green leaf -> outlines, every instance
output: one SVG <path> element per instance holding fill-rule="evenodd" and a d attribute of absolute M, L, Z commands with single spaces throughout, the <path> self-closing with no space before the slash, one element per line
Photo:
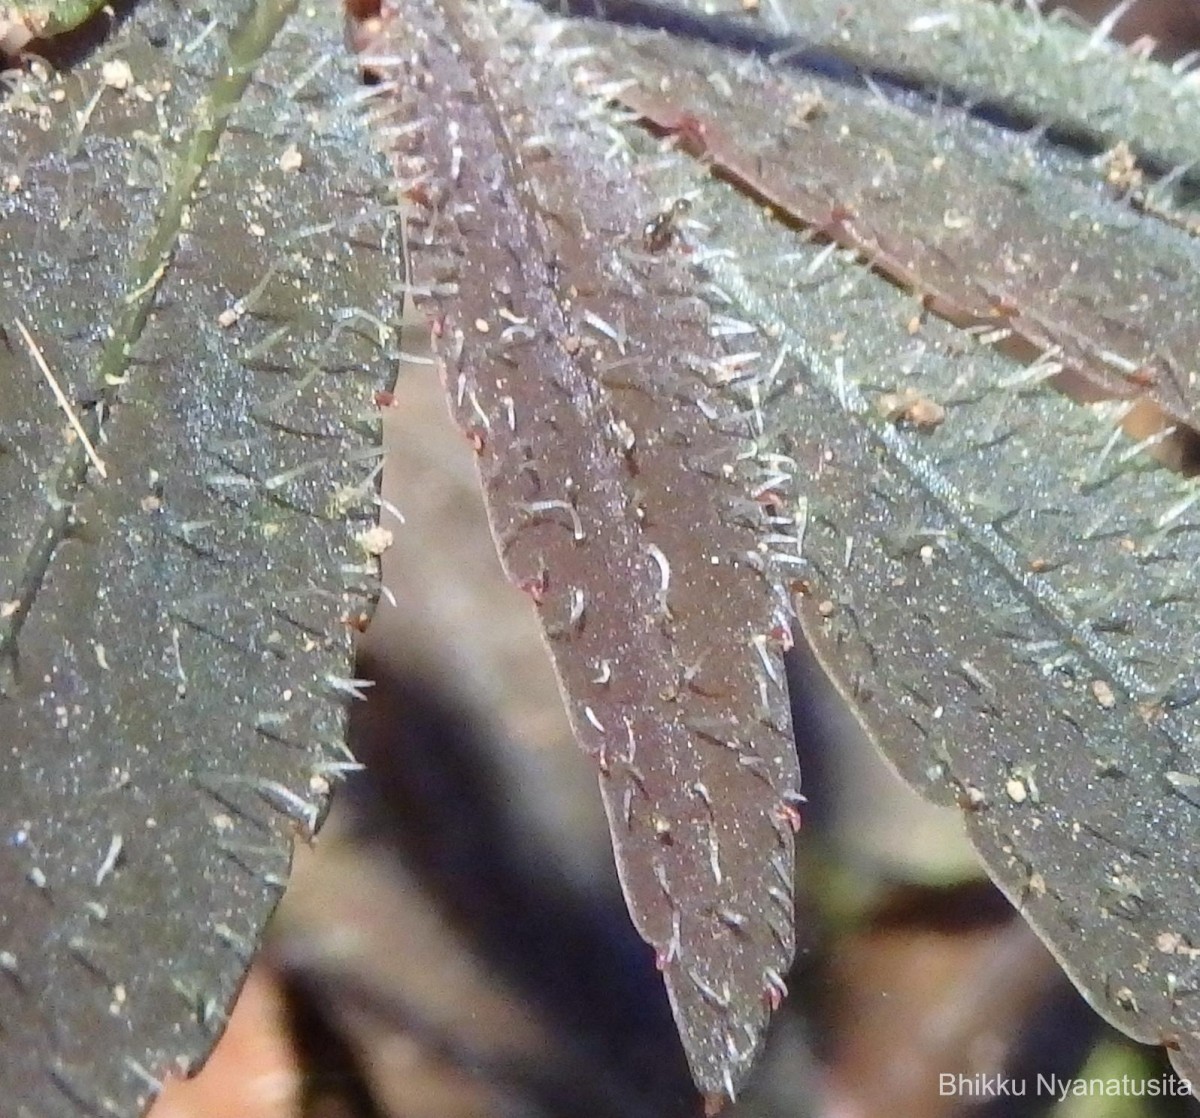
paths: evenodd
<path fill-rule="evenodd" d="M 379 454 L 373 395 L 394 372 L 392 219 L 374 191 L 380 176 L 355 113 L 342 99 L 358 85 L 350 59 L 337 63 L 334 14 L 308 15 L 284 0 L 210 6 L 201 20 L 170 4 L 145 3 L 97 58 L 50 80 L 22 74 L 0 103 L 0 475 L 5 527 L 0 550 L 0 881 L 9 901 L 0 910 L 0 1012 L 5 1032 L 0 1087 L 12 1114 L 139 1113 L 160 1078 L 193 1068 L 214 1041 L 287 874 L 293 838 L 310 834 L 325 812 L 330 784 L 343 769 L 351 633 L 345 617 L 371 605 L 376 563 L 353 538 L 374 522 L 373 474 Z M 128 83 L 110 81 L 112 62 L 128 66 Z"/>
<path fill-rule="evenodd" d="M 808 506 L 803 551 L 809 566 L 800 619 L 820 658 L 900 772 L 933 798 L 962 806 L 966 825 L 989 870 L 1101 1014 L 1135 1038 L 1169 1045 L 1181 1075 L 1200 1081 L 1200 878 L 1197 725 L 1195 571 L 1200 560 L 1200 490 L 1185 474 L 1194 469 L 1200 244 L 1107 194 L 1093 163 L 950 112 L 917 113 L 883 99 L 641 35 L 590 65 L 615 85 L 610 97 L 680 136 L 640 177 L 668 198 L 687 191 L 705 231 L 693 259 L 757 333 L 746 345 L 763 349 L 761 449 L 785 455 Z M 907 390 L 945 410 L 940 422 L 908 425 L 894 398 Z M 1121 433 L 1148 410 L 1156 415 L 1148 445 Z M 798 119 L 816 85 L 827 111 Z M 653 152 L 660 141 L 626 131 L 634 151 Z M 1149 453 L 1171 444 L 1170 470 Z"/>

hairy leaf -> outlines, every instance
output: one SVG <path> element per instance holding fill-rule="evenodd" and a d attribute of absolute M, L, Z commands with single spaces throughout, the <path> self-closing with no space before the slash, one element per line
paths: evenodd
<path fill-rule="evenodd" d="M 583 23 L 565 25 L 492 3 L 448 37 L 463 47 L 461 72 L 425 61 L 426 86 L 450 97 L 462 133 L 407 170 L 432 207 L 424 239 L 444 242 L 442 264 L 423 264 L 424 282 L 456 284 L 445 304 L 450 386 L 467 421 L 480 426 L 482 470 L 512 570 L 550 595 L 542 606 L 553 626 L 571 622 L 570 591 L 593 576 L 561 559 L 589 551 L 594 486 L 563 498 L 581 518 L 579 549 L 532 545 L 513 508 L 544 498 L 521 481 L 576 436 L 544 397 L 610 443 L 580 356 L 567 363 L 541 340 L 588 336 L 584 308 L 602 316 L 607 360 L 654 354 L 656 395 L 679 397 L 672 369 L 698 349 L 677 321 L 648 338 L 613 315 L 632 276 L 645 286 L 638 311 L 667 302 L 619 252 L 619 267 L 571 282 L 581 247 L 605 259 L 604 238 L 636 238 L 634 212 L 666 211 L 683 195 L 692 205 L 682 241 L 671 253 L 672 282 L 703 295 L 708 333 L 733 335 L 744 356 L 727 380 L 747 400 L 756 461 L 775 470 L 769 485 L 796 484 L 804 560 L 800 617 L 819 655 L 899 769 L 934 798 L 957 803 L 990 872 L 1036 928 L 1098 1010 L 1132 1036 L 1169 1045 L 1181 1074 L 1200 1081 L 1200 884 L 1195 595 L 1200 530 L 1196 466 L 1197 241 L 1112 193 L 1112 167 L 921 99 L 864 89 L 675 38 Z M 535 326 L 522 355 L 487 340 L 499 296 L 534 289 L 558 293 L 543 319 L 511 307 Z M 555 449 L 504 425 L 504 400 L 534 367 L 541 377 L 534 415 L 554 415 Z M 555 649 L 584 741 L 609 764 L 569 665 L 576 634 L 556 632 Z M 1095 49 L 1066 29 L 1020 24 L 1010 38 L 1019 54 L 1030 36 L 1054 35 L 1056 57 Z M 698 515 L 675 486 L 653 525 Z M 549 188 L 591 157 L 586 183 L 569 193 Z M 705 603 L 711 629 L 734 627 L 724 598 Z M 672 590 L 695 573 L 672 556 Z M 523 446 L 515 480 L 509 446 Z M 1192 112 L 1186 92 L 1172 111 Z"/>
<path fill-rule="evenodd" d="M 172 4 L 147 3 L 96 58 L 67 75 L 19 75 L 0 103 L 0 480 L 5 526 L 0 548 L 0 905 L 0 1081 L 6 1114 L 136 1114 L 163 1077 L 191 1069 L 213 1042 L 287 874 L 293 838 L 310 833 L 324 813 L 330 783 L 343 766 L 352 618 L 371 604 L 376 563 L 353 539 L 374 521 L 372 475 L 379 454 L 373 394 L 392 375 L 390 217 L 378 200 L 362 124 L 341 100 L 356 84 L 352 66 L 335 62 L 337 21 L 300 12 L 287 0 L 216 4 L 194 19 Z"/>
<path fill-rule="evenodd" d="M 1195 604 L 1200 489 L 1120 432 L 1130 400 L 1170 409 L 1175 424 L 1195 416 L 1196 269 L 1198 243 L 1110 198 L 1093 164 L 953 113 L 918 113 L 882 99 L 653 36 L 636 36 L 588 59 L 609 98 L 640 113 L 642 130 L 622 133 L 635 150 L 664 152 L 643 177 L 666 198 L 686 192 L 707 232 L 692 261 L 759 332 L 763 428 L 808 502 L 802 622 L 820 657 L 900 771 L 934 797 L 959 805 L 987 867 L 1101 1013 L 1132 1036 L 1168 1045 L 1181 1074 L 1200 1082 L 1200 877 Z M 1106 391 L 1058 393 L 1072 364 Z M 1008 356 L 995 348 L 1015 339 L 1028 343 Z M 596 49 L 604 34 L 576 32 Z M 1176 432 L 1155 429 L 1151 445 Z"/>
<path fill-rule="evenodd" d="M 423 0 L 405 6 L 370 65 L 387 80 L 379 108 L 382 134 L 394 138 L 400 187 L 415 207 L 409 219 L 415 295 L 429 311 L 454 412 L 475 444 L 492 523 L 506 569 L 537 605 L 578 740 L 596 762 L 623 885 L 635 924 L 656 951 L 698 1085 L 710 1093 L 732 1095 L 752 1063 L 793 951 L 792 871 L 799 782 L 782 673 L 781 649 L 789 640 L 790 605 L 781 581 L 798 563 L 783 484 L 773 463 L 751 440 L 754 418 L 741 384 L 747 362 L 737 325 L 712 312 L 712 293 L 689 274 L 670 213 L 648 192 L 626 160 L 605 157 L 613 139 L 606 110 L 598 112 L 566 82 L 587 55 L 564 52 L 555 40 L 561 29 L 532 9 Z"/>
<path fill-rule="evenodd" d="M 663 133 L 679 133 L 680 148 L 709 162 L 716 173 L 751 197 L 773 206 L 779 215 L 847 253 L 919 300 L 917 322 L 929 312 L 1028 364 L 1028 372 L 1010 377 L 1016 384 L 1048 383 L 1081 403 L 1120 402 L 1113 414 L 1124 429 L 1150 443 L 1167 463 L 1188 476 L 1200 470 L 1200 417 L 1184 357 L 1200 348 L 1200 317 L 1176 311 L 1196 305 L 1200 289 L 1186 241 L 1151 244 L 1113 234 L 1145 230 L 1146 224 L 1115 211 L 1098 220 L 1095 212 L 1063 213 L 1061 226 L 1045 221 L 1032 237 L 1012 238 L 1026 220 L 1037 184 L 1025 180 L 1018 161 L 980 178 L 980 160 L 965 152 L 952 160 L 908 143 L 908 119 L 859 118 L 851 135 L 818 126 L 804 135 L 803 170 L 793 166 L 796 144 L 786 134 L 759 126 L 753 144 L 721 125 L 721 103 L 710 96 L 708 82 L 685 74 L 673 84 L 669 101 L 639 85 L 622 89 L 615 98 Z M 814 104 L 816 116 L 828 115 L 821 106 L 776 84 L 771 90 L 776 105 Z M 887 153 L 886 184 L 877 171 L 879 153 Z M 854 110 L 847 105 L 833 114 L 844 121 Z M 930 191 L 918 189 L 922 178 L 930 178 Z"/>
<path fill-rule="evenodd" d="M 1186 62 L 1172 68 L 1141 58 L 1105 39 L 1103 27 L 1087 36 L 1054 17 L 1042 18 L 1034 6 L 959 0 L 897 4 L 876 0 L 847 4 L 842 0 L 761 0 L 748 16 L 741 0 L 541 0 L 548 9 L 650 28 L 776 59 L 784 67 L 799 66 L 838 76 L 841 81 L 860 84 L 864 76 L 976 105 L 988 115 L 1019 126 L 1044 128 L 1074 144 L 1102 150 L 1127 141 L 1161 170 L 1193 167 L 1200 155 L 1200 88 Z"/>

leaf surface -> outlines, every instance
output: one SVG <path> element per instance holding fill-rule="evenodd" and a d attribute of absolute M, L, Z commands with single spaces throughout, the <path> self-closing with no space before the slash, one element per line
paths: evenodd
<path fill-rule="evenodd" d="M 388 81 L 380 111 L 382 134 L 394 136 L 399 186 L 416 208 L 409 220 L 415 294 L 431 315 L 451 407 L 475 445 L 494 532 L 507 570 L 536 603 L 577 737 L 596 762 L 623 886 L 633 919 L 659 960 L 697 1083 L 708 1093 L 733 1095 L 750 1066 L 793 953 L 793 829 L 798 819 L 799 782 L 780 654 L 789 639 L 790 604 L 782 582 L 798 560 L 778 470 L 752 444 L 754 412 L 741 392 L 740 326 L 712 311 L 712 293 L 691 275 L 663 209 L 625 158 L 611 158 L 611 111 L 570 84 L 585 77 L 587 52 L 565 51 L 557 40 L 564 28 L 530 8 L 423 1 L 405 5 L 370 64 Z"/>
<path fill-rule="evenodd" d="M 947 97 L 1019 128 L 1046 129 L 1070 144 L 1100 152 L 1125 140 L 1162 172 L 1179 168 L 1189 173 L 1200 156 L 1200 88 L 1187 64 L 1169 67 L 1138 56 L 1102 34 L 1083 34 L 1057 16 L 1042 17 L 1028 6 L 960 0 L 903 4 L 863 0 L 849 6 L 840 0 L 763 0 L 749 16 L 740 0 L 540 0 L 548 9 L 640 27 L 670 31 L 675 36 L 775 58 L 784 66 L 836 75 L 842 83 L 861 84 L 864 75 L 887 86 L 921 90 L 939 104 Z"/>
<path fill-rule="evenodd" d="M 96 57 L 65 75 L 20 75 L 0 102 L 0 474 L 5 529 L 0 547 L 0 883 L 9 902 L 0 908 L 0 1082 L 7 1114 L 138 1114 L 163 1078 L 194 1068 L 218 1035 L 256 943 L 286 881 L 293 839 L 309 835 L 325 812 L 330 784 L 345 764 L 344 729 L 352 617 L 371 605 L 377 564 L 353 539 L 375 521 L 371 476 L 379 456 L 373 393 L 394 374 L 388 320 L 395 306 L 387 213 L 373 195 L 377 178 L 362 125 L 341 99 L 356 87 L 352 64 L 335 60 L 337 20 L 304 14 L 285 0 L 217 4 L 194 18 L 174 5 L 145 3 Z"/>
<path fill-rule="evenodd" d="M 1200 887 L 1195 596 L 1200 492 L 1180 459 L 1165 467 L 1150 452 L 1186 430 L 1195 412 L 1196 292 L 1200 245 L 1110 197 L 1091 162 L 1008 135 L 956 112 L 930 114 L 699 47 L 638 35 L 592 63 L 649 132 L 674 134 L 646 181 L 667 197 L 687 191 L 705 231 L 695 264 L 787 357 L 777 377 L 763 365 L 764 443 L 785 456 L 807 506 L 801 621 L 820 658 L 899 770 L 933 798 L 957 804 L 990 873 L 1036 928 L 1095 1007 L 1130 1036 L 1167 1045 L 1182 1076 L 1200 1081 Z M 1110 387 L 1124 380 L 1133 402 L 1169 406 L 1159 391 L 1168 380 L 1174 419 L 1144 442 L 1122 432 L 1130 404 L 1055 390 L 1072 353 Z M 907 390 L 943 409 L 936 423 L 908 423 L 893 399 Z M 1031 322 L 1054 332 L 1024 352 L 1002 351 Z M 663 150 L 657 135 L 624 132 L 636 151 Z M 1144 362 L 1162 358 L 1167 378 L 1134 376 Z M 962 331 L 952 302 L 979 298 Z M 817 89 L 824 112 L 800 114 Z M 1006 297 L 986 303 L 1002 280 Z"/>
<path fill-rule="evenodd" d="M 791 852 L 785 829 L 717 823 L 727 803 L 749 819 L 744 790 L 688 806 L 696 782 L 722 789 L 709 766 L 745 755 L 738 732 L 712 732 L 705 650 L 770 700 L 774 660 L 733 655 L 786 622 L 787 603 L 761 609 L 785 569 L 800 576 L 800 619 L 819 656 L 896 767 L 934 799 L 957 804 L 988 869 L 1100 1012 L 1132 1036 L 1167 1045 L 1182 1075 L 1200 1080 L 1200 883 L 1195 600 L 1198 530 L 1196 367 L 1199 246 L 1186 221 L 1172 226 L 1114 193 L 1105 165 L 924 98 L 834 80 L 658 32 L 553 19 L 520 5 L 415 7 L 392 50 L 403 85 L 420 91 L 401 117 L 398 174 L 423 215 L 415 241 L 417 285 L 433 309 L 453 405 L 476 443 L 497 536 L 510 571 L 538 600 L 580 740 L 597 759 L 634 920 L 661 953 L 697 1078 L 709 1091 L 737 1086 L 752 1051 L 729 1025 L 780 959 L 720 936 L 731 838 L 739 860 L 735 914 L 772 922 L 769 863 Z M 996 65 L 1036 76 L 1026 44 L 1036 39 L 1059 60 L 1096 51 L 1082 35 L 1040 24 L 1011 29 Z M 990 69 L 959 88 L 998 94 L 1073 131 L 1052 76 L 1023 98 Z M 1161 161 L 1189 157 L 1127 104 L 1082 146 L 1126 135 Z M 766 563 L 740 561 L 740 582 L 718 583 L 704 565 L 733 527 L 752 534 Z M 794 791 L 779 747 L 754 739 L 749 750 L 775 766 L 753 809 L 762 821 Z M 872 64 L 883 5 L 871 5 L 860 36 L 839 33 L 840 53 Z M 643 223 L 689 199 L 681 234 L 651 252 Z M 1135 110 L 1165 71 L 1128 75 Z M 714 450 L 713 426 L 752 440 L 739 451 Z M 745 515 L 745 485 L 767 503 L 768 521 Z M 705 874 L 704 849 L 715 833 L 722 872 Z M 624 20 L 628 9 L 669 8 L 613 1 L 604 12 Z M 712 977 L 740 973 L 738 1002 Z M 722 1034 L 731 1060 L 704 1045 Z M 1170 111 L 1195 112 L 1185 89 Z M 660 555 L 671 578 L 663 607 Z"/>

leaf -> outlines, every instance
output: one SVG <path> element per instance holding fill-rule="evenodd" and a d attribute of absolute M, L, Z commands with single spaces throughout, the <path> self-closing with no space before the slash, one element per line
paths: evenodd
<path fill-rule="evenodd" d="M 1059 345 L 1081 374 L 1170 411 L 1173 419 L 1194 421 L 1198 243 L 1097 190 L 1098 168 L 1068 151 L 1013 137 L 957 112 L 917 114 L 891 101 L 657 36 L 627 35 L 609 52 L 591 29 L 558 38 L 563 49 L 593 44 L 587 67 L 602 74 L 608 95 L 675 135 L 657 163 L 639 157 L 643 180 L 665 198 L 687 193 L 705 233 L 695 268 L 720 288 L 785 358 L 778 377 L 769 351 L 761 363 L 764 428 L 808 503 L 801 621 L 821 660 L 900 771 L 935 799 L 957 804 L 990 873 L 1033 925 L 1098 1011 L 1133 1037 L 1167 1045 L 1182 1076 L 1200 1082 L 1200 855 L 1194 787 L 1200 770 L 1194 573 L 1200 560 L 1197 483 L 1161 466 L 1117 426 L 1124 409 L 1100 398 L 1056 393 L 1044 346 Z M 967 332 L 924 313 L 938 310 L 954 321 L 968 297 L 980 298 L 965 321 L 985 324 L 989 292 L 1001 277 L 1009 287 L 991 309 L 1000 336 Z M 907 389 L 944 410 L 939 424 L 906 426 L 893 401 Z M 1018 363 L 987 343 L 1019 338 L 1029 322 L 1048 332 Z M 621 134 L 639 152 L 662 150 L 662 141 L 626 128 Z M 1140 384 L 1134 371 L 1160 360 L 1165 377 Z M 816 89 L 826 112 L 800 120 Z"/>
<path fill-rule="evenodd" d="M 8 1113 L 139 1113 L 161 1078 L 191 1069 L 216 1038 L 255 944 L 285 882 L 294 838 L 312 833 L 342 768 L 352 617 L 371 605 L 377 564 L 353 538 L 375 520 L 371 476 L 379 454 L 373 394 L 392 375 L 390 217 L 373 195 L 377 178 L 360 123 L 339 101 L 357 86 L 352 65 L 328 57 L 337 21 L 277 0 L 212 6 L 194 19 L 172 4 L 145 3 L 98 58 L 52 79 L 21 74 L 0 103 L 0 479 L 6 529 L 0 541 L 0 882 L 9 901 L 0 911 L 0 1013 L 5 1035 L 0 1080 Z M 127 65 L 130 82 L 113 84 L 111 62 Z"/>
<path fill-rule="evenodd" d="M 805 162 L 821 172 L 796 174 L 786 142 L 762 129 L 752 146 L 722 129 L 720 108 L 698 83 L 683 80 L 669 103 L 637 86 L 619 91 L 616 99 L 664 133 L 680 132 L 681 147 L 709 162 L 717 174 L 813 234 L 846 252 L 920 301 L 919 316 L 934 314 L 1028 365 L 1028 374 L 1013 376 L 1014 384 L 1044 382 L 1082 403 L 1121 402 L 1114 413 L 1123 429 L 1145 440 L 1167 464 L 1189 475 L 1200 470 L 1200 431 L 1194 391 L 1177 357 L 1200 348 L 1200 320 L 1174 314 L 1174 306 L 1200 297 L 1187 254 L 1148 245 L 1114 243 L 1115 214 L 1105 224 L 1068 215 L 1061 228 L 1045 223 L 1035 239 L 1014 241 L 1012 232 L 1025 222 L 1032 185 L 1018 181 L 977 181 L 975 161 L 933 156 L 929 166 L 893 156 L 904 130 L 863 120 L 853 140 L 820 128 L 807 137 Z M 861 176 L 879 150 L 890 153 L 892 188 L 885 191 Z M 938 178 L 933 199 L 916 184 L 932 170 Z M 712 117 L 674 106 L 705 103 Z M 787 105 L 788 91 L 776 88 L 774 103 Z M 1113 310 L 1139 307 L 1139 319 Z M 1121 267 L 1112 266 L 1119 250 Z"/>
<path fill-rule="evenodd" d="M 697 1083 L 711 1095 L 734 1093 L 752 1063 L 793 953 L 793 833 L 800 796 L 780 656 L 789 638 L 790 606 L 781 584 L 798 559 L 777 469 L 751 442 L 755 412 L 740 384 L 745 360 L 721 343 L 743 327 L 710 311 L 711 292 L 691 278 L 663 209 L 623 161 L 608 160 L 609 122 L 563 81 L 586 57 L 562 53 L 556 38 L 561 28 L 526 8 L 423 1 L 406 5 L 368 65 L 381 75 L 380 134 L 393 139 L 399 187 L 415 207 L 408 220 L 416 296 L 430 313 L 452 409 L 475 444 L 495 535 L 509 576 L 529 593 L 539 612 L 577 737 L 596 762 L 623 886 L 635 924 L 656 950 Z"/>
<path fill-rule="evenodd" d="M 610 324 L 629 268 L 570 286 L 578 256 L 604 236 L 635 238 L 634 213 L 659 211 L 686 194 L 695 221 L 674 261 L 706 298 L 709 332 L 733 331 L 750 358 L 737 372 L 760 458 L 800 490 L 794 518 L 807 563 L 800 618 L 820 657 L 903 774 L 937 800 L 961 804 L 966 824 L 991 873 L 1103 1015 L 1134 1037 L 1169 1045 L 1180 1074 L 1200 1080 L 1200 874 L 1196 842 L 1197 636 L 1194 615 L 1197 545 L 1195 460 L 1196 241 L 1105 192 L 1102 169 L 1070 150 L 1012 134 L 957 110 L 942 111 L 671 38 L 579 23 L 569 27 L 493 2 L 434 35 L 426 23 L 417 78 L 463 131 L 406 168 L 418 197 L 427 189 L 444 263 L 423 265 L 424 282 L 461 285 L 443 292 L 450 386 L 468 416 L 478 395 L 483 475 L 511 570 L 541 586 L 539 568 L 526 559 L 509 450 L 521 430 L 504 432 L 500 377 L 515 400 L 535 367 L 541 379 L 533 415 L 555 417 L 557 449 L 526 435 L 527 473 L 573 438 L 578 409 L 596 430 L 595 393 L 544 339 L 587 333 L 569 317 L 591 306 Z M 504 347 L 481 341 L 498 293 L 542 291 L 544 312 L 522 357 L 502 369 Z M 548 557 L 551 625 L 568 615 L 570 588 L 591 585 L 586 564 L 562 582 Z M 554 645 L 582 736 L 599 758 L 604 735 L 588 730 L 562 633 Z M 589 550 L 594 484 L 576 502 L 584 538 L 556 564 Z M 659 396 L 675 392 L 671 355 L 654 348 Z M 677 323 L 651 335 L 684 353 L 697 351 Z M 584 138 L 597 117 L 608 124 L 607 160 Z M 606 456 L 595 449 L 560 470 L 577 478 Z M 694 516 L 691 496 L 671 490 L 672 516 Z M 1089 45 L 1054 30 L 1056 58 Z M 646 334 L 628 323 L 614 332 L 629 347 Z M 672 557 L 672 588 L 694 574 Z M 630 890 L 635 916 L 646 912 L 636 880 Z M 618 105 L 640 116 L 640 125 L 609 114 Z M 460 64 L 433 41 L 459 44 Z M 714 1076 L 692 1051 L 702 1083 Z"/>
<path fill-rule="evenodd" d="M 1098 34 L 1083 34 L 1055 16 L 1042 17 L 1034 5 L 981 4 L 974 0 L 941 0 L 937 3 L 888 4 L 883 0 L 864 0 L 849 7 L 841 0 L 765 0 L 748 17 L 740 0 L 725 0 L 723 5 L 700 0 L 541 0 L 544 6 L 557 11 L 655 29 L 744 52 L 776 57 L 780 63 L 862 86 L 864 76 L 890 90 L 917 90 L 942 104 L 946 98 L 979 108 L 983 115 L 1022 128 L 1046 129 L 1066 143 L 1099 152 L 1127 141 L 1160 172 L 1174 168 L 1192 168 L 1200 157 L 1200 88 L 1187 65 L 1170 67 L 1143 58 Z"/>

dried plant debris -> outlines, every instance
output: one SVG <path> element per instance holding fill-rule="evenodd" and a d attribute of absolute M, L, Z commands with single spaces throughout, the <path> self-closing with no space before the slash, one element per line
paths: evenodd
<path fill-rule="evenodd" d="M 799 130 L 778 126 L 810 86 L 759 62 L 652 36 L 578 26 L 553 37 L 575 84 L 638 118 L 610 117 L 613 159 L 660 198 L 689 197 L 692 246 L 683 260 L 719 307 L 711 323 L 739 322 L 761 351 L 757 448 L 797 483 L 804 516 L 801 619 L 823 662 L 901 772 L 936 799 L 958 803 L 987 866 L 1099 1011 L 1133 1037 L 1167 1045 L 1181 1074 L 1200 1083 L 1200 865 L 1196 805 L 1184 792 L 1200 770 L 1194 573 L 1200 563 L 1200 487 L 1185 474 L 1195 421 L 1200 257 L 1194 238 L 1132 213 L 1096 188 L 1094 167 L 954 113 L 916 115 L 871 93 L 827 88 L 828 112 Z M 905 376 L 946 413 L 934 430 L 890 423 L 877 406 L 880 395 L 902 392 Z M 1173 472 L 1152 456 L 1183 431 Z M 930 312 L 913 333 L 913 297 Z M 1137 432 L 1140 410 L 1149 409 L 1149 434 Z"/>
<path fill-rule="evenodd" d="M 349 620 L 368 607 L 376 592 L 376 561 L 354 539 L 375 521 L 376 390 L 385 388 L 394 366 L 395 259 L 391 211 L 374 193 L 381 176 L 354 105 L 355 67 L 340 55 L 336 13 L 305 14 L 285 0 L 208 5 L 203 16 L 151 1 L 92 59 L 61 78 L 19 74 L 0 108 L 0 478 L 7 527 L 0 544 L 1 882 L 12 902 L 0 910 L 0 1016 L 7 1031 L 0 1080 L 9 1112 L 57 1115 L 137 1113 L 163 1077 L 188 1069 L 210 1046 L 287 874 L 292 839 L 310 834 L 324 813 L 330 784 L 344 768 L 344 702 L 352 691 Z"/>
<path fill-rule="evenodd" d="M 655 948 L 697 1084 L 714 1099 L 736 1093 L 758 1050 L 793 952 L 793 844 L 801 797 L 781 660 L 792 620 L 788 583 L 799 562 L 796 512 L 787 471 L 755 441 L 767 379 L 761 364 L 769 338 L 712 306 L 712 293 L 691 273 L 686 212 L 676 210 L 672 236 L 645 235 L 657 215 L 674 208 L 647 189 L 627 160 L 604 103 L 572 88 L 587 75 L 589 49 L 569 50 L 558 39 L 566 28 L 529 7 L 420 0 L 397 10 L 370 66 L 380 74 L 377 130 L 392 152 L 401 191 L 412 203 L 408 223 L 414 294 L 430 316 L 453 412 L 473 443 L 503 564 L 538 609 L 578 740 L 595 760 L 626 897 L 639 932 Z"/>

